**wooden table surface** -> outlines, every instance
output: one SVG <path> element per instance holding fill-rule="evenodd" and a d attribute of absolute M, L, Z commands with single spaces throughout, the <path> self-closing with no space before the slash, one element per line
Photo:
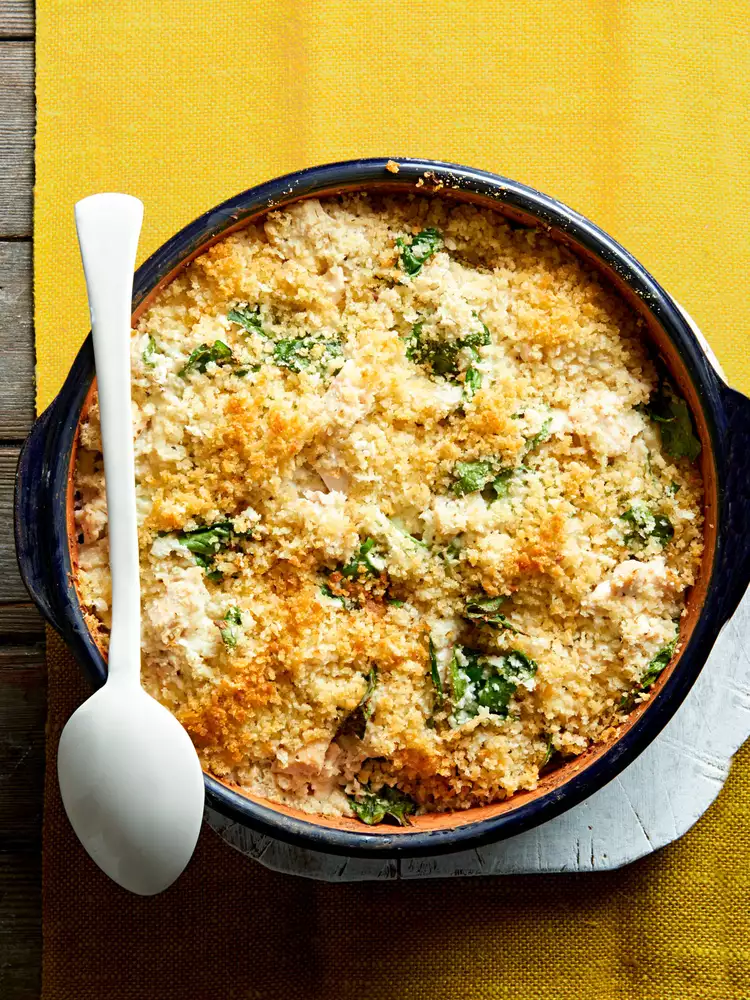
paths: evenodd
<path fill-rule="evenodd" d="M 41 974 L 41 831 L 46 695 L 43 623 L 28 598 L 17 571 L 13 539 L 12 505 L 15 468 L 20 447 L 34 419 L 34 361 L 32 291 L 32 206 L 34 119 L 34 0 L 0 0 L 0 355 L 4 369 L 0 381 L 0 999 L 25 1000 L 39 997 Z"/>

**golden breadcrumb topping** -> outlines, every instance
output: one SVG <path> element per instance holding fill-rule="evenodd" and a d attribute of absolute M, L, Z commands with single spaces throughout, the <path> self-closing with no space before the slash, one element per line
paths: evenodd
<path fill-rule="evenodd" d="M 638 319 L 595 273 L 540 231 L 512 225 L 498 214 L 441 198 L 356 196 L 320 201 L 311 198 L 274 213 L 210 248 L 158 294 L 132 333 L 132 375 L 142 591 L 143 683 L 186 726 L 208 771 L 249 791 L 311 812 L 402 820 L 411 811 L 469 807 L 533 787 L 553 754 L 574 755 L 611 733 L 669 660 L 702 553 L 702 490 L 689 415 L 650 358 Z M 81 429 L 76 475 L 80 594 L 87 612 L 106 636 L 110 598 L 106 512 L 96 400 Z"/>

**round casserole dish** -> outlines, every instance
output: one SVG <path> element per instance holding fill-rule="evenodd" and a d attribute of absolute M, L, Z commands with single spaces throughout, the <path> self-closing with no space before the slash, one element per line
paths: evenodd
<path fill-rule="evenodd" d="M 702 446 L 700 461 L 705 487 L 705 551 L 698 581 L 689 594 L 678 652 L 644 703 L 635 708 L 616 736 L 543 775 L 536 790 L 519 792 L 502 802 L 462 811 L 419 816 L 410 827 L 365 827 L 354 819 L 312 816 L 245 793 L 205 773 L 207 805 L 263 834 L 327 853 L 381 857 L 435 855 L 506 838 L 545 821 L 577 803 L 609 782 L 653 740 L 677 709 L 702 668 L 720 630 L 735 609 L 750 580 L 750 541 L 745 540 L 744 525 L 750 511 L 750 466 L 744 465 L 750 442 L 750 400 L 728 387 L 716 372 L 693 329 L 675 302 L 631 255 L 587 219 L 546 195 L 497 175 L 437 161 L 399 160 L 397 173 L 388 159 L 367 159 L 315 167 L 254 187 L 209 211 L 169 240 L 137 270 L 134 285 L 133 312 L 134 322 L 159 289 L 205 248 L 269 210 L 303 199 L 360 190 L 422 193 L 477 204 L 523 224 L 538 226 L 592 266 L 644 319 L 649 337 L 689 405 Z M 92 394 L 94 371 L 91 337 L 82 347 L 60 393 L 34 425 L 20 457 L 15 496 L 15 524 L 18 558 L 22 577 L 40 611 L 64 638 L 95 685 L 103 683 L 107 663 L 87 626 L 75 585 L 76 555 L 72 478 L 80 423 Z"/>

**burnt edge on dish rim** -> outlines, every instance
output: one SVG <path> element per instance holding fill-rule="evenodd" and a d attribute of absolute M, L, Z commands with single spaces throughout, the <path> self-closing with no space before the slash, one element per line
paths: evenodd
<path fill-rule="evenodd" d="M 674 301 L 628 252 L 592 222 L 555 199 L 500 175 L 439 161 L 377 158 L 333 163 L 296 172 L 251 188 L 203 214 L 176 234 L 141 265 L 134 278 L 133 311 L 158 284 L 173 276 L 196 253 L 255 216 L 301 198 L 373 187 L 428 195 L 461 194 L 511 209 L 569 239 L 635 293 L 674 347 L 686 370 L 705 421 L 716 478 L 716 536 L 712 566 L 703 605 L 677 665 L 631 728 L 598 758 L 543 795 L 502 814 L 449 828 L 389 834 L 333 828 L 288 815 L 236 792 L 204 772 L 207 805 L 234 820 L 272 838 L 328 854 L 388 858 L 443 854 L 502 840 L 545 822 L 598 791 L 642 752 L 672 717 L 702 669 L 720 630 L 735 609 L 750 579 L 750 542 L 743 529 L 750 519 L 750 399 L 723 384 Z M 90 334 L 81 348 L 58 396 L 37 420 L 21 452 L 16 483 L 14 521 L 18 561 L 23 581 L 43 615 L 60 633 L 96 687 L 106 678 L 106 664 L 88 629 L 73 582 L 68 539 L 67 505 L 70 460 L 80 414 L 95 371 Z M 393 174 L 386 165 L 396 162 L 399 170 Z"/>

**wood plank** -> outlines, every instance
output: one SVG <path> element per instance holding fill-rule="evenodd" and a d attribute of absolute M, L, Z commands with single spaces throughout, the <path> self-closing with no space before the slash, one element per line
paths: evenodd
<path fill-rule="evenodd" d="M 35 606 L 30 603 L 14 603 L 0 606 L 0 643 L 11 642 L 16 645 L 36 643 L 43 640 L 45 635 L 44 621 Z"/>
<path fill-rule="evenodd" d="M 13 532 L 13 499 L 15 472 L 20 449 L 16 447 L 0 446 L 0 603 L 27 603 L 29 599 L 28 594 L 21 580 L 17 565 Z"/>
<path fill-rule="evenodd" d="M 32 852 L 0 852 L 0 965 L 0 996 L 6 1000 L 39 1000 L 41 985 L 42 940 L 41 907 L 41 853 L 39 849 Z"/>
<path fill-rule="evenodd" d="M 43 645 L 38 643 L 30 647 L 0 647 L 0 996 L 22 1000 L 31 1000 L 39 997 L 41 962 L 41 832 L 45 754 L 46 682 Z"/>
<path fill-rule="evenodd" d="M 43 643 L 29 647 L 5 647 L 0 654 L 0 852 L 38 849 L 40 845 L 45 749 L 46 681 Z"/>
<path fill-rule="evenodd" d="M 34 419 L 34 368 L 32 278 L 32 248 L 30 242 L 0 242 L 0 354 L 3 360 L 3 377 L 0 381 L 0 441 L 19 440 L 25 437 Z"/>
<path fill-rule="evenodd" d="M 32 200 L 35 108 L 34 99 L 34 50 L 32 41 L 0 41 L 0 238 L 30 236 L 32 225 Z"/>
<path fill-rule="evenodd" d="M 40 640 L 35 642 L 6 644 L 0 646 L 0 681 L 8 676 L 4 671 L 20 668 L 39 668 L 45 665 L 45 656 L 44 643 Z M 2 735 L 2 726 L 0 726 L 0 738 Z"/>
<path fill-rule="evenodd" d="M 33 38 L 34 26 L 34 5 L 33 0 L 0 0 L 0 38 Z"/>

